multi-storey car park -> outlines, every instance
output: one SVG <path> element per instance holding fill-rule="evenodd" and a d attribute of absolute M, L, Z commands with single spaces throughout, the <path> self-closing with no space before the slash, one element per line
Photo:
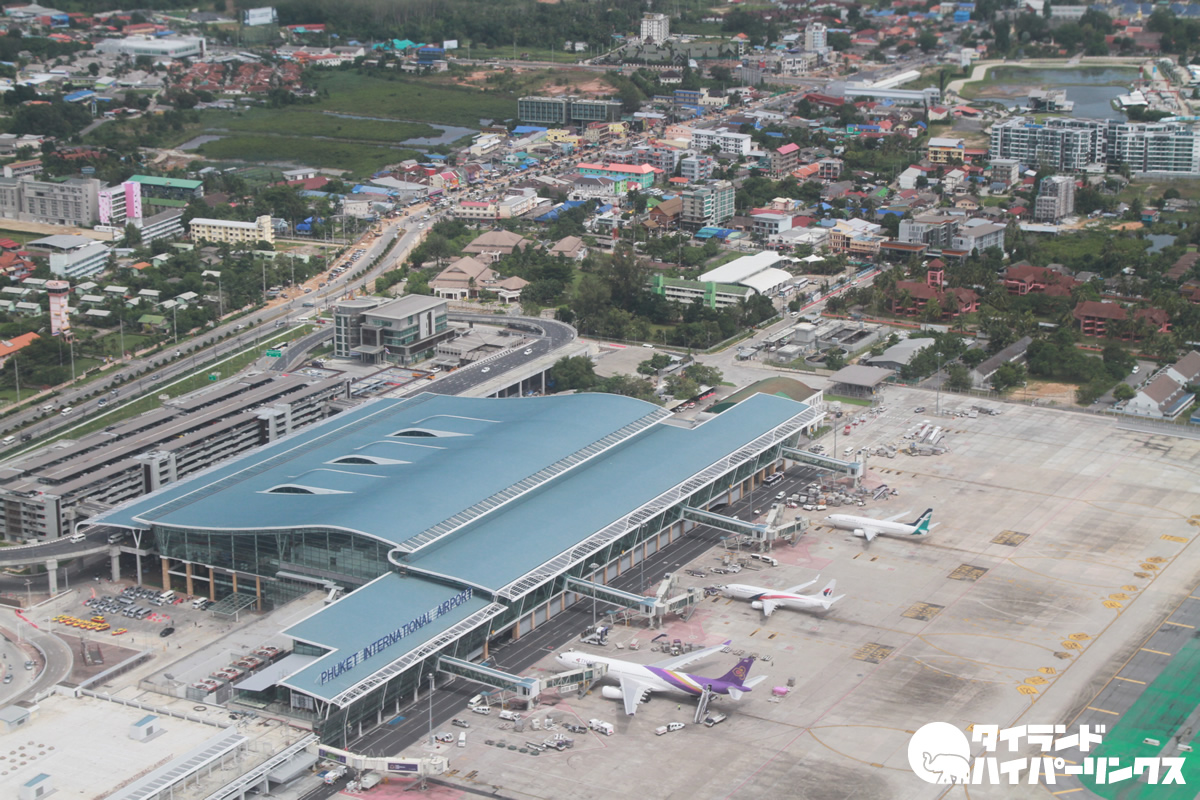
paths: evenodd
<path fill-rule="evenodd" d="M 127 529 L 160 552 L 164 582 L 226 602 L 271 608 L 315 589 L 351 592 L 284 632 L 295 642 L 289 657 L 238 687 L 242 702 L 311 720 L 326 745 L 341 746 L 409 699 L 445 655 L 470 660 L 490 642 L 521 637 L 565 610 L 579 596 L 567 590 L 567 578 L 609 581 L 685 535 L 694 526 L 683 510 L 725 504 L 750 491 L 796 441 L 819 424 L 824 412 L 778 396 L 756 395 L 696 427 L 677 422 L 667 410 L 631 398 L 593 394 L 517 399 L 480 399 L 423 394 L 411 399 L 372 401 L 191 479 L 170 485 L 91 520 L 95 524 Z"/>
<path fill-rule="evenodd" d="M 335 410 L 334 401 L 348 397 L 346 380 L 317 380 L 300 376 L 273 377 L 265 374 L 232 381 L 213 391 L 172 400 L 161 408 L 98 431 L 0 465 L 0 533 L 6 541 L 52 541 L 69 532 L 72 524 L 207 468 L 221 460 L 275 440 L 324 417 Z"/>

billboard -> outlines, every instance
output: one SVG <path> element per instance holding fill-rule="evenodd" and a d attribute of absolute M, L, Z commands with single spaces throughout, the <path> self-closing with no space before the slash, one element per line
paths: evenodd
<path fill-rule="evenodd" d="M 451 50 L 458 49 L 459 45 L 458 40 L 446 40 L 443 44 L 443 49 L 447 51 Z"/>
<path fill-rule="evenodd" d="M 277 16 L 275 7 L 262 7 L 260 8 L 248 9 L 243 12 L 243 24 L 249 26 L 268 25 L 277 23 Z"/>

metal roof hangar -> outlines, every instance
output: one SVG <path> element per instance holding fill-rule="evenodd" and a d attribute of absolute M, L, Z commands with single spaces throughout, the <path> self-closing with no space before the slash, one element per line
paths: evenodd
<path fill-rule="evenodd" d="M 683 535 L 694 524 L 683 519 L 683 509 L 734 500 L 780 458 L 781 447 L 795 445 L 800 433 L 819 424 L 823 412 L 784 398 L 758 394 L 694 428 L 682 427 L 662 408 L 630 398 L 598 394 L 516 399 L 480 399 L 425 394 L 406 400 L 376 400 L 188 480 L 139 499 L 90 521 L 154 534 L 165 578 L 185 579 L 187 592 L 225 598 L 236 593 L 267 608 L 317 588 L 356 590 L 285 631 L 296 643 L 287 659 L 235 686 L 276 711 L 314 718 L 324 743 L 337 746 L 415 690 L 437 655 L 469 659 L 497 636 L 519 637 L 563 610 L 576 596 L 565 591 L 566 579 L 596 573 L 606 582 Z"/>

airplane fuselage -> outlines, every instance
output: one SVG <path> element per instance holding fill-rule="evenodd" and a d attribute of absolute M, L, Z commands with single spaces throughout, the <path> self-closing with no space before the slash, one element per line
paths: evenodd
<path fill-rule="evenodd" d="M 892 522 L 857 516 L 840 514 L 834 514 L 826 517 L 826 521 L 834 527 L 845 530 L 861 530 L 869 528 L 873 529 L 880 534 L 901 536 L 916 534 L 918 526 L 899 522 Z"/>
<path fill-rule="evenodd" d="M 556 656 L 556 660 L 562 665 L 577 668 L 599 663 L 607 665 L 607 677 L 618 678 L 626 676 L 648 686 L 652 692 L 679 692 L 698 697 L 702 694 L 705 686 L 710 686 L 712 692 L 723 695 L 728 694 L 731 688 L 746 691 L 750 691 L 747 687 L 727 681 L 652 666 L 642 665 L 620 659 L 586 653 L 568 652 Z"/>
<path fill-rule="evenodd" d="M 765 600 L 774 602 L 781 607 L 790 607 L 806 608 L 821 607 L 820 600 L 812 597 L 754 586 L 738 584 L 728 584 L 721 589 L 725 595 L 734 599 L 749 601 L 753 603 L 761 603 Z"/>

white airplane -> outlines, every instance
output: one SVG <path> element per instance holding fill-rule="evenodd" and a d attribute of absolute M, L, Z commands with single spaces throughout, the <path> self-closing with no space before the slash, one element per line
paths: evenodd
<path fill-rule="evenodd" d="M 700 696 L 707 685 L 713 693 L 727 695 L 736 701 L 768 676 L 760 676 L 747 680 L 747 676 L 754 660 L 753 656 L 745 657 L 732 669 L 720 678 L 710 678 L 676 671 L 677 669 L 721 651 L 732 643 L 728 641 L 721 644 L 647 665 L 599 655 L 569 650 L 554 657 L 558 663 L 574 668 L 602 664 L 608 665 L 607 675 L 619 679 L 620 687 L 602 687 L 602 696 L 609 699 L 622 699 L 627 715 L 635 715 L 637 707 L 649 693 L 666 691 L 683 693 L 696 697 Z"/>
<path fill-rule="evenodd" d="M 741 600 L 750 600 L 752 608 L 762 610 L 765 617 L 769 618 L 776 608 L 787 607 L 808 610 L 828 610 L 831 605 L 846 595 L 833 595 L 837 580 L 831 580 L 818 595 L 802 595 L 796 593 L 816 583 L 820 576 L 811 581 L 783 590 L 774 590 L 745 584 L 729 584 L 720 588 L 725 596 Z"/>
<path fill-rule="evenodd" d="M 909 512 L 903 512 L 885 520 L 842 514 L 829 515 L 824 519 L 834 527 L 852 531 L 855 536 L 866 538 L 869 543 L 878 535 L 899 536 L 928 536 L 933 525 L 930 524 L 932 509 L 928 509 L 911 523 L 903 523 L 894 521 Z"/>

